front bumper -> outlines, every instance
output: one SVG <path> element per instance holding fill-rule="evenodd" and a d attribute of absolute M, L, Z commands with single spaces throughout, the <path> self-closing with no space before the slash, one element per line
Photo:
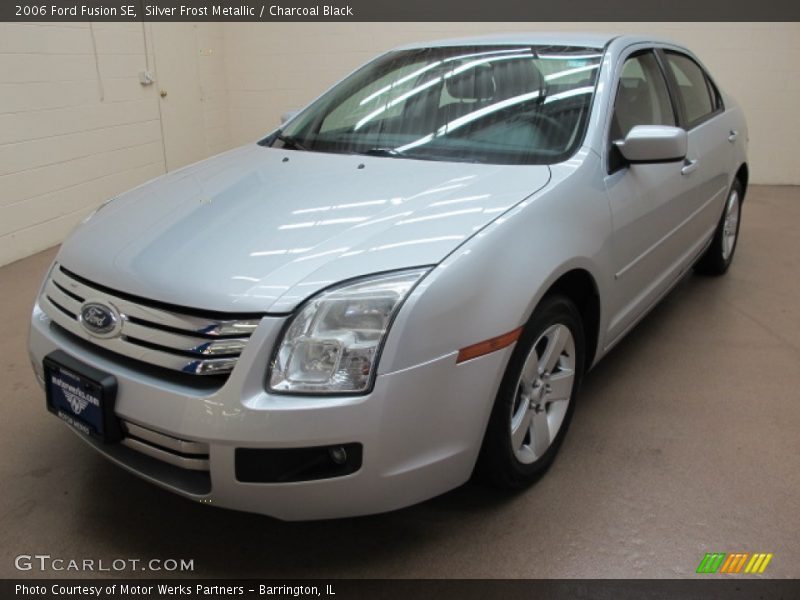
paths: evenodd
<path fill-rule="evenodd" d="M 264 388 L 265 369 L 285 318 L 265 317 L 256 329 L 230 377 L 221 386 L 204 388 L 162 376 L 115 355 L 98 352 L 53 324 L 36 304 L 32 317 L 29 348 L 34 369 L 40 373 L 43 357 L 58 348 L 81 361 L 117 377 L 116 414 L 125 421 L 174 438 L 208 446 L 207 472 L 192 471 L 157 461 L 120 444 L 103 444 L 78 434 L 108 458 L 149 481 L 198 502 L 290 520 L 334 518 L 390 511 L 422 501 L 463 484 L 472 473 L 492 406 L 511 348 L 456 365 L 454 352 L 411 368 L 380 374 L 370 395 L 347 397 L 297 397 L 268 394 Z M 235 460 L 236 448 L 300 448 L 355 443 L 363 445 L 363 463 L 357 472 L 333 478 L 285 483 L 247 483 L 237 480 Z"/>

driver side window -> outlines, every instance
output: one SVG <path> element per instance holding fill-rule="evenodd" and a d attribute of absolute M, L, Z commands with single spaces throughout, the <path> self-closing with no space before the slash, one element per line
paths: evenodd
<path fill-rule="evenodd" d="M 648 50 L 628 58 L 623 66 L 617 91 L 612 118 L 609 142 L 623 139 L 635 125 L 661 125 L 676 126 L 676 118 L 663 74 L 653 51 Z M 623 166 L 621 156 L 614 145 L 610 143 L 609 172 L 615 171 Z"/>
<path fill-rule="evenodd" d="M 625 60 L 616 96 L 612 121 L 611 140 L 623 139 L 635 125 L 676 125 L 675 116 L 663 75 L 653 52 L 648 51 Z"/>

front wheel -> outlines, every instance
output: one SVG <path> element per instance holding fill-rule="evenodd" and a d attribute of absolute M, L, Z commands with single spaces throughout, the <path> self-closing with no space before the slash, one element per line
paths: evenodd
<path fill-rule="evenodd" d="M 695 266 L 695 270 L 701 273 L 709 275 L 722 275 L 727 271 L 732 261 L 738 240 L 741 212 L 741 203 L 743 196 L 743 188 L 741 182 L 736 179 L 730 189 L 722 216 L 718 224 L 711 244 L 705 253 L 698 261 Z"/>
<path fill-rule="evenodd" d="M 575 401 L 584 369 L 585 353 L 584 333 L 579 312 L 572 301 L 562 296 L 551 296 L 542 301 L 526 326 L 514 350 L 499 390 L 484 440 L 477 472 L 497 485 L 508 488 L 520 488 L 533 482 L 552 462 L 563 440 L 574 410 Z"/>

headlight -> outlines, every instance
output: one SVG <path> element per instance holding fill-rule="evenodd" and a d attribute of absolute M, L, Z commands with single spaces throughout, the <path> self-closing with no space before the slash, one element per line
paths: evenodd
<path fill-rule="evenodd" d="M 427 273 L 428 269 L 416 269 L 375 276 L 328 289 L 309 300 L 294 317 L 286 331 L 275 355 L 269 376 L 269 391 L 300 394 L 357 393 L 368 390 L 374 377 L 381 348 L 392 321 L 402 303 L 418 281 Z"/>

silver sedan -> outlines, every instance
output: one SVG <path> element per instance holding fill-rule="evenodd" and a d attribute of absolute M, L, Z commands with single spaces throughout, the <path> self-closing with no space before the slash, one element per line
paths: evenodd
<path fill-rule="evenodd" d="M 629 36 L 531 34 L 413 44 L 382 55 L 344 79 L 263 139 L 151 181 L 104 204 L 65 241 L 42 287 L 33 314 L 30 341 L 31 360 L 47 395 L 47 407 L 108 459 L 156 484 L 199 502 L 293 519 L 328 518 L 392 510 L 441 494 L 477 474 L 504 487 L 527 486 L 551 464 L 567 431 L 583 377 L 688 271 L 722 275 L 732 263 L 748 179 L 746 123 L 739 107 L 690 51 L 667 41 Z"/>

